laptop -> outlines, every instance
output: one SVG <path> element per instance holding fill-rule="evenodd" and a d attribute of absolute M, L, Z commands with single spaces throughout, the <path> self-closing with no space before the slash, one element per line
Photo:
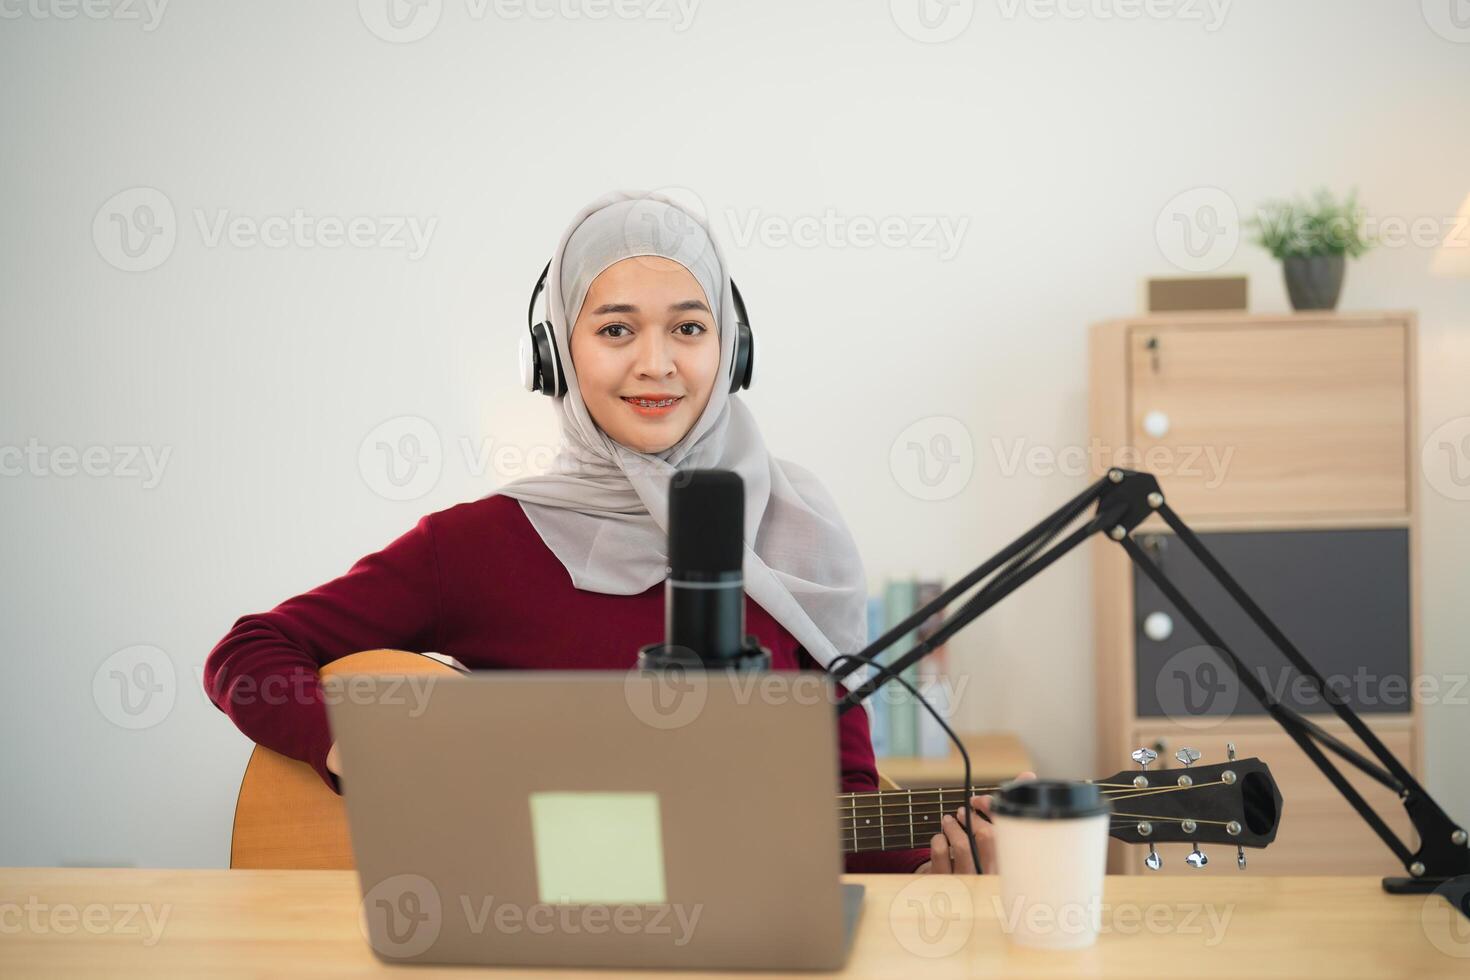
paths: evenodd
<path fill-rule="evenodd" d="M 862 903 L 863 887 L 841 883 L 836 726 L 828 679 L 812 674 L 657 674 L 635 672 L 492 672 L 420 679 L 414 697 L 402 694 L 407 685 L 354 686 L 351 677 L 326 680 L 329 721 L 342 758 L 345 803 L 362 896 L 361 924 L 373 951 L 385 962 L 578 967 L 836 970 L 845 963 Z"/>

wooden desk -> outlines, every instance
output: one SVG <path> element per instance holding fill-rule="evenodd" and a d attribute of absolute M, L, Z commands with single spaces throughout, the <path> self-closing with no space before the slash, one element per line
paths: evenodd
<path fill-rule="evenodd" d="M 1034 769 L 1032 760 L 1018 737 L 1006 732 L 960 735 L 970 756 L 973 779 L 976 785 L 989 785 L 1014 778 L 1020 772 Z M 939 786 L 960 786 L 963 782 L 963 761 L 953 749 L 947 757 L 918 757 L 894 756 L 879 758 L 876 763 L 880 772 L 903 788 L 923 788 Z"/>
<path fill-rule="evenodd" d="M 1095 947 L 1077 952 L 1043 952 L 1012 947 L 1001 930 L 996 878 L 850 875 L 869 889 L 859 933 L 845 977 L 1120 977 L 1458 977 L 1470 976 L 1470 928 L 1457 927 L 1444 900 L 1383 894 L 1375 877 L 1254 877 L 1231 869 L 1189 877 L 1109 877 L 1105 890 L 1104 933 Z M 348 976 L 465 977 L 463 969 L 385 966 L 373 957 L 357 926 L 357 882 L 353 872 L 94 869 L 0 869 L 0 977 L 67 976 L 147 977 L 216 975 L 344 977 Z M 505 970 L 494 973 L 554 977 L 637 977 L 639 972 Z M 125 910 L 142 905 L 153 915 L 135 914 L 124 923 Z M 659 971 L 661 980 L 690 975 Z M 751 973 L 762 980 L 778 974 Z"/>

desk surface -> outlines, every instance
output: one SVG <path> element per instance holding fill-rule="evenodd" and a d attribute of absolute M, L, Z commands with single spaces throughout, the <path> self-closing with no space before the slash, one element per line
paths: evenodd
<path fill-rule="evenodd" d="M 1102 936 L 1093 948 L 1072 952 L 1045 952 L 1012 947 L 1004 937 L 997 879 L 890 875 L 847 876 L 867 886 L 866 905 L 851 960 L 843 977 L 1128 977 L 1470 977 L 1470 930 L 1459 926 L 1448 904 L 1434 896 L 1386 896 L 1374 877 L 1252 877 L 1229 868 L 1193 876 L 1109 877 L 1105 891 Z M 358 929 L 356 875 L 349 871 L 265 871 L 0 868 L 0 977 L 75 976 L 143 977 L 212 975 L 466 977 L 465 971 L 430 967 L 391 967 L 375 960 Z M 631 977 L 637 972 L 515 971 L 530 976 Z M 772 973 L 716 974 L 773 978 Z M 659 971 L 662 980 L 688 975 Z"/>

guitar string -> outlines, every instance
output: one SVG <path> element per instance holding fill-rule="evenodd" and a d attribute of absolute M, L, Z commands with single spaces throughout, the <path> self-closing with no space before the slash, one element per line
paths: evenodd
<path fill-rule="evenodd" d="M 1206 820 L 1195 818 L 1156 816 L 1137 814 L 1113 814 L 1113 823 L 1110 829 L 1117 829 L 1141 820 L 1160 822 L 1174 821 L 1180 823 L 1187 819 L 1194 819 L 1197 824 L 1205 824 L 1219 826 L 1229 826 L 1227 821 Z M 881 841 L 871 836 L 864 838 L 849 834 L 852 839 L 854 852 L 865 850 L 889 850 L 885 841 Z M 933 835 L 917 833 L 911 830 L 909 836 L 910 849 L 917 848 L 921 837 Z M 863 847 L 862 844 L 874 844 L 875 842 L 881 845 L 877 847 Z M 894 843 L 901 843 L 897 836 Z"/>
<path fill-rule="evenodd" d="M 843 798 L 881 797 L 896 793 L 962 793 L 965 787 L 929 787 L 931 788 L 909 790 L 905 789 L 855 792 L 845 792 L 836 795 Z M 1134 788 L 1134 783 L 1109 783 L 1099 782 L 1090 784 L 1106 788 Z M 972 792 L 976 793 L 993 792 L 1002 788 L 1002 785 L 972 786 Z"/>
<path fill-rule="evenodd" d="M 882 799 L 896 795 L 923 794 L 959 795 L 964 793 L 964 787 L 933 787 L 929 788 L 909 790 L 905 789 L 856 792 L 849 792 L 837 794 L 840 799 L 852 801 L 863 799 Z M 1091 784 L 1107 789 L 1127 790 L 1172 788 L 1176 784 L 1140 787 L 1133 783 L 1105 783 L 1100 782 Z M 1004 787 L 999 785 L 973 786 L 970 791 L 974 794 L 994 792 Z"/>
<path fill-rule="evenodd" d="M 1195 818 L 1164 816 L 1154 816 L 1138 814 L 1117 813 L 1113 814 L 1114 818 L 1119 818 L 1127 820 L 1140 820 L 1164 822 L 1170 821 L 1181 822 L 1192 819 L 1197 824 L 1207 824 L 1227 827 L 1230 821 L 1210 820 Z"/>
<path fill-rule="evenodd" d="M 898 833 L 895 827 L 888 828 L 890 832 L 882 838 L 870 832 L 859 833 L 855 837 L 850 831 L 842 836 L 844 846 L 850 841 L 854 849 L 889 850 L 889 844 L 903 844 L 906 837 L 909 848 L 917 848 L 924 839 L 938 833 L 916 823 L 907 826 L 906 833 Z M 1182 824 L 1185 818 L 1144 815 L 1122 814 L 1116 816 L 1109 830 L 1122 829 L 1140 821 L 1160 823 L 1173 822 Z M 1227 822 L 1195 819 L 1197 825 L 1228 826 Z"/>
<path fill-rule="evenodd" d="M 856 822 L 856 817 L 845 815 L 840 820 L 841 835 L 844 839 L 851 838 L 854 851 L 876 849 L 871 847 L 863 848 L 862 844 L 872 844 L 877 831 L 878 850 L 886 850 L 888 832 L 906 830 L 910 847 L 917 847 L 921 836 L 929 836 L 927 824 L 934 823 L 936 834 L 942 813 L 920 813 L 917 820 L 910 810 L 907 821 L 886 824 L 880 815 L 878 825 L 872 825 L 870 819 L 861 824 Z M 1143 820 L 1158 822 L 1181 822 L 1191 818 L 1198 824 L 1228 826 L 1228 821 L 1158 815 L 1111 813 L 1112 829 Z M 1193 784 L 1189 786 L 1165 786 L 1128 794 L 1117 794 L 1125 799 L 1224 784 L 1223 780 L 1213 783 Z M 901 842 L 902 834 L 894 834 L 896 842 Z"/>
<path fill-rule="evenodd" d="M 957 806 L 963 803 L 963 795 L 923 799 L 916 797 L 912 804 L 905 798 L 882 801 L 876 804 L 867 804 L 860 806 L 845 804 L 840 807 L 846 814 L 884 815 L 891 813 L 903 813 L 911 808 L 944 806 L 953 801 Z M 1139 798 L 1221 785 L 1226 785 L 1221 781 L 1180 786 L 1151 787 L 1132 791 L 1117 791 L 1103 796 L 1109 801 Z M 898 796 L 905 797 L 904 791 L 898 791 Z"/>
<path fill-rule="evenodd" d="M 872 814 L 875 810 L 880 816 L 890 812 L 904 812 L 915 806 L 947 806 L 946 794 L 959 805 L 964 801 L 964 788 L 956 788 L 952 790 L 938 790 L 912 791 L 921 795 L 910 802 L 908 790 L 885 791 L 876 804 L 856 805 L 850 801 L 840 807 L 846 814 Z M 1226 785 L 1222 779 L 1212 782 L 1183 785 L 1175 784 L 1153 787 L 1132 787 L 1102 794 L 1109 800 L 1130 799 L 1222 785 Z M 937 798 L 922 798 L 926 794 L 938 794 Z M 842 794 L 843 797 L 851 798 L 849 794 Z"/>
<path fill-rule="evenodd" d="M 910 790 L 902 789 L 845 792 L 836 795 L 845 798 L 883 797 L 896 793 L 958 793 L 965 789 L 961 786 L 944 786 Z M 1105 782 L 1100 781 L 1087 783 L 1104 788 L 1131 789 L 1138 788 L 1135 782 Z M 991 792 L 1001 789 L 1005 784 L 971 787 L 974 793 Z M 1176 773 L 1183 775 L 1187 774 L 1187 770 L 1180 769 L 1176 770 L 1154 770 L 1153 775 L 1166 775 Z"/>
<path fill-rule="evenodd" d="M 904 796 L 911 792 L 916 795 L 927 794 L 959 795 L 965 792 L 964 787 L 934 787 L 936 788 L 910 790 L 902 789 L 881 791 L 877 793 L 857 794 L 837 794 L 841 798 L 847 799 L 866 796 L 881 800 Z M 1224 780 L 1217 780 L 1210 783 L 1167 783 L 1158 785 L 1114 784 L 1090 784 L 1111 789 L 1113 793 L 1146 792 L 1160 790 L 1187 789 L 1195 786 L 1216 785 Z M 978 793 L 997 789 L 1001 787 L 974 787 L 971 792 Z"/>
<path fill-rule="evenodd" d="M 922 836 L 930 836 L 928 824 L 933 824 L 936 834 L 943 814 L 921 812 L 916 816 L 907 798 L 910 791 L 894 790 L 877 794 L 880 801 L 877 825 L 872 825 L 870 815 L 859 824 L 855 806 L 840 816 L 840 831 L 845 845 L 850 838 L 853 852 L 888 849 L 887 838 L 892 831 L 896 843 L 902 843 L 905 835 L 911 848 L 919 846 Z M 1215 782 L 1140 788 L 1130 787 L 1132 791 L 1120 790 L 1107 795 L 1109 799 L 1129 799 L 1221 785 L 1225 782 L 1221 780 Z M 1187 819 L 1194 819 L 1197 824 L 1228 826 L 1227 821 L 1157 815 L 1131 814 L 1110 813 L 1112 830 L 1140 820 L 1181 823 Z M 908 819 L 892 823 L 887 822 L 883 810 L 901 809 Z M 916 792 L 940 793 L 940 801 L 929 801 L 921 806 L 943 806 L 943 789 L 937 789 Z M 902 802 L 896 799 L 891 804 L 882 802 L 884 797 L 906 797 Z M 965 790 L 961 787 L 953 790 L 962 796 Z M 868 806 L 863 808 L 865 813 L 875 808 Z M 852 799 L 858 794 L 843 794 Z"/>
<path fill-rule="evenodd" d="M 1118 826 L 1139 821 L 1162 822 L 1182 822 L 1193 819 L 1196 824 L 1205 824 L 1226 827 L 1231 821 L 1213 820 L 1195 817 L 1124 813 L 1110 814 L 1110 819 Z M 864 834 L 875 835 L 881 828 L 888 837 L 892 832 L 912 827 L 922 827 L 932 823 L 937 826 L 938 821 L 928 817 L 901 824 L 888 824 L 883 827 L 846 824 L 841 828 L 845 837 L 852 837 L 855 831 L 859 836 Z"/>

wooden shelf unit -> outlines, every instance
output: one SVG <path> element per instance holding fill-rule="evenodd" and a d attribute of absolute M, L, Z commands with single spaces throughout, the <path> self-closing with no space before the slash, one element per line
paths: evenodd
<path fill-rule="evenodd" d="M 1368 696 L 1354 707 L 1417 776 L 1422 770 L 1422 711 L 1412 696 L 1397 702 L 1383 693 L 1401 673 L 1411 686 L 1420 673 L 1418 456 L 1415 315 L 1409 312 L 1284 314 L 1202 313 L 1149 315 L 1097 323 L 1090 335 L 1090 414 L 1097 476 L 1112 464 L 1153 472 L 1171 506 L 1273 618 L 1301 619 L 1285 633 L 1329 679 L 1362 672 Z M 1092 542 L 1099 771 L 1127 767 L 1130 751 L 1145 744 L 1160 750 L 1158 766 L 1179 767 L 1172 754 L 1183 745 L 1203 750 L 1206 762 L 1220 761 L 1232 740 L 1242 757 L 1259 756 L 1270 765 L 1285 798 L 1280 834 L 1271 848 L 1249 856 L 1251 870 L 1282 874 L 1403 874 L 1391 853 L 1282 730 L 1242 692 L 1230 713 L 1210 714 L 1208 699 L 1195 700 L 1190 670 L 1208 657 L 1168 603 L 1155 595 L 1117 544 L 1100 536 Z M 1134 531 L 1172 576 L 1189 573 L 1193 559 L 1157 517 Z M 1182 589 L 1247 663 L 1257 664 L 1228 625 L 1224 596 L 1200 598 Z M 1410 829 L 1391 793 L 1343 768 L 1402 837 Z M 1143 849 L 1113 846 L 1109 869 L 1122 874 L 1142 872 Z M 1330 731 L 1344 735 L 1345 725 L 1320 705 L 1297 705 Z M 1184 868 L 1182 848 L 1160 848 L 1166 872 L 1207 873 Z M 1143 632 L 1144 618 L 1162 612 L 1172 632 L 1158 640 Z M 1234 874 L 1235 854 L 1209 848 L 1213 865 Z M 1262 663 L 1271 681 L 1284 677 L 1279 665 Z M 1363 592 L 1356 599 L 1336 601 L 1343 589 Z M 1234 565 L 1216 547 L 1234 545 Z"/>

